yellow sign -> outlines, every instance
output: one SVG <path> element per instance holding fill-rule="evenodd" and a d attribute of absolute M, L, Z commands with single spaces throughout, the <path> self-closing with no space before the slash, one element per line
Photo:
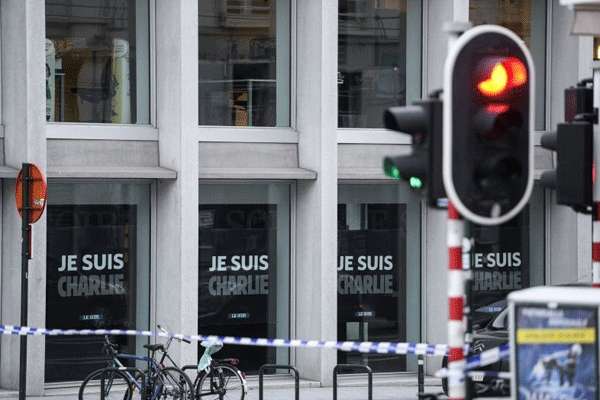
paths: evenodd
<path fill-rule="evenodd" d="M 596 342 L 596 329 L 592 327 L 588 328 L 566 328 L 552 329 L 544 328 L 518 329 L 516 340 L 518 344 L 550 344 L 559 343 L 572 344 L 576 343 L 585 344 L 591 344 Z"/>

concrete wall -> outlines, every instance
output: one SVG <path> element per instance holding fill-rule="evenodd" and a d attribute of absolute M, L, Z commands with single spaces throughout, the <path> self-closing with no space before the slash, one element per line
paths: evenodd
<path fill-rule="evenodd" d="M 159 165 L 159 147 L 157 142 L 149 141 L 126 141 L 104 140 L 69 140 L 49 139 L 47 142 L 47 152 L 48 166 L 54 167 L 57 166 L 108 166 L 115 167 L 119 166 L 138 167 L 154 167 Z"/>
<path fill-rule="evenodd" d="M 32 162 L 38 165 L 42 170 L 46 170 L 45 131 L 45 104 L 44 65 L 45 61 L 44 36 L 45 17 L 43 0 L 8 0 L 0 2 L 0 21 L 2 37 L 1 71 L 2 93 L 13 94 L 9 99 L 6 95 L 1 106 L 4 129 L 5 164 L 20 169 L 22 162 Z M 1 294 L 2 298 L 1 318 L 4 324 L 20 324 L 20 309 L 14 305 L 20 304 L 21 290 L 21 280 L 20 225 L 14 205 L 14 181 L 4 180 L 3 188 L 2 220 L 3 240 L 1 244 L 2 270 Z M 45 324 L 45 306 L 37 299 L 45 297 L 45 260 L 46 252 L 45 233 L 46 225 L 44 216 L 35 224 L 34 235 L 38 240 L 33 248 L 33 258 L 29 264 L 28 290 L 30 294 L 28 304 L 28 323 L 40 326 Z M 18 337 L 2 339 L 0 367 L 0 386 L 15 389 L 18 385 L 18 364 L 19 350 Z M 43 388 L 43 366 L 44 340 L 40 337 L 28 339 L 27 361 L 29 366 L 27 377 L 27 390 L 31 393 L 41 393 Z"/>

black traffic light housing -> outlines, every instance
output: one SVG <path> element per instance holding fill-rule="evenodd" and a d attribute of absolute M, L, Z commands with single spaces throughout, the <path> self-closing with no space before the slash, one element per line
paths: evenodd
<path fill-rule="evenodd" d="M 407 155 L 391 156 L 384 159 L 383 166 L 385 174 L 389 177 L 407 181 L 410 187 L 420 191 L 426 195 L 429 205 L 433 207 L 439 206 L 439 199 L 445 198 L 442 177 L 442 122 L 443 106 L 441 100 L 434 98 L 430 98 L 415 102 L 411 106 L 401 107 L 392 107 L 384 112 L 384 126 L 388 129 L 407 134 L 412 136 L 411 153 Z"/>
<path fill-rule="evenodd" d="M 527 204 L 533 185 L 533 149 L 534 69 L 529 52 L 520 38 L 510 31 L 498 26 L 484 25 L 468 30 L 455 43 L 447 59 L 445 69 L 444 130 L 444 183 L 449 200 L 466 219 L 482 225 L 496 225 L 510 220 Z"/>
<path fill-rule="evenodd" d="M 591 213 L 593 201 L 593 126 L 597 119 L 593 105 L 593 89 L 584 82 L 565 90 L 565 123 L 558 124 L 556 132 L 547 133 L 542 136 L 541 143 L 542 147 L 556 152 L 556 169 L 549 171 L 545 171 L 542 175 L 540 181 L 543 186 L 556 190 L 557 204 L 569 206 L 576 212 L 585 213 Z"/>

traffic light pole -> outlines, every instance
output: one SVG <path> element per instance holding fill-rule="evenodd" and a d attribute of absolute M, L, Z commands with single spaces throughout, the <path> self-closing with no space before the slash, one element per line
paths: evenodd
<path fill-rule="evenodd" d="M 593 181 L 593 208 L 592 217 L 593 220 L 592 227 L 592 287 L 600 287 L 600 180 L 598 174 L 600 171 L 600 124 L 597 120 L 594 127 L 593 142 L 593 155 L 595 174 Z M 596 61 L 593 70 L 593 84 L 594 108 L 600 111 L 600 61 Z"/>
<path fill-rule="evenodd" d="M 465 399 L 466 394 L 465 363 L 465 356 L 464 352 L 465 340 L 464 307 L 465 303 L 465 284 L 462 260 L 463 256 L 462 252 L 465 223 L 454 206 L 450 201 L 448 207 L 447 234 L 448 258 L 448 379 L 448 398 L 454 400 Z"/>

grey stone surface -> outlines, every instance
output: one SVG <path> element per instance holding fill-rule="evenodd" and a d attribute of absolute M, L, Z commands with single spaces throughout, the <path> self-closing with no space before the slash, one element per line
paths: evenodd
<path fill-rule="evenodd" d="M 206 168 L 221 168 L 225 167 L 232 168 L 291 168 L 298 167 L 298 145 L 289 143 L 241 143 L 201 142 L 199 145 L 199 165 L 200 171 Z"/>
<path fill-rule="evenodd" d="M 373 400 L 402 399 L 417 399 L 416 376 L 411 376 L 398 378 L 388 377 L 380 378 L 375 375 L 373 390 Z M 338 400 L 366 400 L 367 394 L 366 379 L 355 377 L 342 377 L 338 391 Z M 294 395 L 292 379 L 269 381 L 268 377 L 265 382 L 264 400 L 294 400 Z M 321 387 L 316 381 L 301 381 L 300 399 L 321 400 L 329 400 L 333 398 L 333 392 L 332 387 Z M 28 400 L 77 400 L 77 387 L 63 389 L 47 389 L 44 396 L 34 397 L 28 396 Z M 245 400 L 259 400 L 258 384 L 256 378 L 249 378 L 249 389 Z M 425 393 L 441 393 L 441 387 L 437 378 L 426 378 Z M 0 399 L 16 399 L 18 394 L 14 391 L 0 390 Z"/>
<path fill-rule="evenodd" d="M 47 141 L 47 155 L 49 167 L 64 166 L 126 166 L 130 167 L 153 166 L 159 166 L 158 143 L 150 141 L 125 141 L 103 140 L 84 140 L 52 139 Z"/>
<path fill-rule="evenodd" d="M 118 167 L 96 166 L 48 166 L 47 178 L 75 178 L 94 179 L 98 178 L 131 179 L 176 179 L 177 175 L 176 171 L 167 168 L 159 167 L 130 167 L 126 166 Z M 2 171 L 0 166 L 0 177 Z"/>
<path fill-rule="evenodd" d="M 2 39 L 1 54 L 2 67 L 1 82 L 2 99 L 1 104 L 2 123 L 4 127 L 3 149 L 5 166 L 18 167 L 25 161 L 35 163 L 42 171 L 46 170 L 45 69 L 40 67 L 45 64 L 45 17 L 43 0 L 0 1 L 0 26 Z M 0 314 L 2 322 L 6 324 L 20 323 L 20 310 L 18 306 L 21 296 L 20 284 L 21 280 L 20 223 L 14 208 L 15 200 L 14 180 L 2 179 L 2 196 L 2 240 L 0 252 L 2 268 L 2 281 L 0 285 Z M 35 225 L 33 253 L 29 265 L 28 292 L 28 323 L 34 326 L 45 325 L 45 301 L 38 301 L 46 296 L 46 240 L 46 222 L 43 216 Z M 42 393 L 44 368 L 44 342 L 42 338 L 32 338 L 28 340 L 27 355 L 27 385 L 29 394 Z M 19 358 L 18 338 L 2 338 L 0 350 L 0 387 L 14 388 L 18 387 L 18 370 L 14 366 Z"/>
<path fill-rule="evenodd" d="M 317 178 L 317 173 L 308 169 L 296 168 L 210 168 L 200 168 L 199 175 L 199 179 L 273 179 L 277 180 L 286 179 L 313 180 Z"/>

